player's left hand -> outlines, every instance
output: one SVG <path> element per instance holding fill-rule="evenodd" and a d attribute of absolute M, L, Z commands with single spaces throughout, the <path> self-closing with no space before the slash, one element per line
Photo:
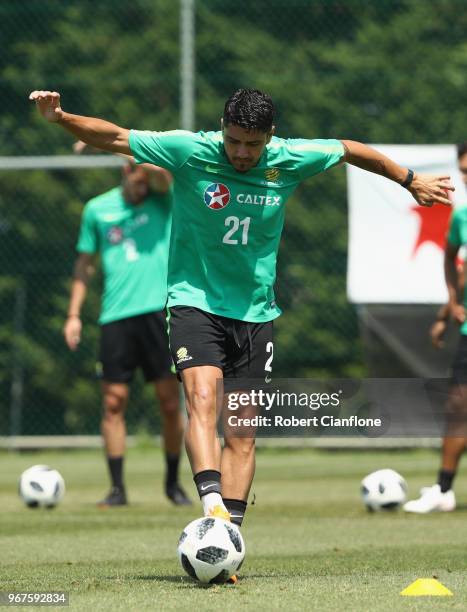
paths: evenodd
<path fill-rule="evenodd" d="M 455 190 L 449 176 L 438 176 L 416 173 L 408 189 L 411 193 L 419 205 L 430 207 L 434 204 L 452 205 L 448 192 Z"/>
<path fill-rule="evenodd" d="M 438 320 L 433 323 L 430 329 L 429 333 L 431 338 L 432 344 L 434 347 L 439 349 L 444 348 L 445 344 L 443 338 L 446 331 L 447 326 L 447 322 L 443 320 Z"/>

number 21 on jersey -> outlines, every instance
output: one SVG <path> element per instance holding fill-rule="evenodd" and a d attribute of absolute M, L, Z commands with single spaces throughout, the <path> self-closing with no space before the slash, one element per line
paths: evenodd
<path fill-rule="evenodd" d="M 223 243 L 230 245 L 248 245 L 248 234 L 251 218 L 247 217 L 241 220 L 235 216 L 230 216 L 225 219 L 224 224 L 228 229 L 223 238 Z"/>

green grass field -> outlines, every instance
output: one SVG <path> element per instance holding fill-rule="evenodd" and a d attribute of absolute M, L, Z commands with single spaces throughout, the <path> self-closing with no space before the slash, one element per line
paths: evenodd
<path fill-rule="evenodd" d="M 162 459 L 160 451 L 140 448 L 129 451 L 126 471 L 131 507 L 100 511 L 94 505 L 108 488 L 102 455 L 97 451 L 16 454 L 0 453 L 0 590 L 27 591 L 69 590 L 72 610 L 133 610 L 186 609 L 234 611 L 279 609 L 328 611 L 467 610 L 467 473 L 459 475 L 456 485 L 460 510 L 450 515 L 408 516 L 401 513 L 367 515 L 359 499 L 359 482 L 366 473 L 386 466 L 398 470 L 407 478 L 412 498 L 421 486 L 432 483 L 438 464 L 438 454 L 430 451 L 378 452 L 259 451 L 257 473 L 253 488 L 257 502 L 249 508 L 242 532 L 248 549 L 239 585 L 199 586 L 183 574 L 175 555 L 177 540 L 184 525 L 201 514 L 199 504 L 188 510 L 171 506 L 162 494 Z M 22 470 L 36 463 L 49 463 L 61 471 L 68 487 L 65 499 L 56 510 L 30 510 L 22 506 L 16 492 L 17 479 Z M 454 593 L 453 597 L 402 598 L 398 593 L 415 579 L 435 576 Z M 183 481 L 195 496 L 185 461 Z"/>

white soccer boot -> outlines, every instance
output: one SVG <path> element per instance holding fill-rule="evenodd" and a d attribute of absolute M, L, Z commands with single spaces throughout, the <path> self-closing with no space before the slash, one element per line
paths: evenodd
<path fill-rule="evenodd" d="M 449 512 L 455 510 L 456 506 L 456 501 L 454 492 L 452 489 L 442 493 L 439 483 L 429 487 L 424 487 L 421 491 L 421 495 L 419 499 L 409 501 L 404 504 L 403 508 L 405 512 L 424 514 L 432 512 Z"/>

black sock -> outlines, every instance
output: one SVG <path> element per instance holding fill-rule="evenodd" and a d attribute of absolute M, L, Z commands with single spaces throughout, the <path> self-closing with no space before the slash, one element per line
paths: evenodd
<path fill-rule="evenodd" d="M 221 493 L 221 475 L 219 471 L 213 470 L 204 470 L 194 475 L 193 479 L 197 488 L 200 499 L 204 495 L 211 493 Z"/>
<path fill-rule="evenodd" d="M 120 489 L 124 489 L 123 480 L 123 463 L 124 459 L 122 455 L 122 457 L 107 457 L 108 466 L 112 482 L 112 486 Z"/>
<path fill-rule="evenodd" d="M 166 485 L 175 484 L 178 480 L 178 472 L 180 457 L 180 455 L 172 453 L 166 452 L 165 456 L 166 458 L 166 466 L 167 470 L 166 475 Z"/>
<path fill-rule="evenodd" d="M 444 493 L 452 488 L 452 484 L 457 471 L 441 470 L 440 469 L 438 477 L 438 483 L 440 486 L 442 494 Z"/>
<path fill-rule="evenodd" d="M 224 505 L 225 505 L 231 516 L 231 522 L 241 527 L 243 521 L 247 506 L 247 502 L 242 500 L 227 498 L 223 498 Z"/>

